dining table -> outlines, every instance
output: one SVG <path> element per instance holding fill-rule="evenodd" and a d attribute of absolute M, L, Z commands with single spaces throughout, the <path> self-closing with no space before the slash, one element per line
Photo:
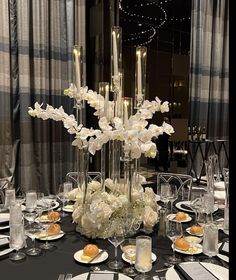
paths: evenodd
<path fill-rule="evenodd" d="M 81 274 L 87 273 L 92 270 L 94 266 L 98 267 L 102 270 L 110 270 L 108 264 L 114 257 L 114 246 L 106 239 L 90 239 L 76 231 L 76 223 L 73 223 L 72 217 L 72 213 L 68 213 L 67 217 L 62 217 L 60 221 L 61 229 L 65 233 L 61 238 L 50 241 L 54 244 L 53 248 L 49 250 L 42 250 L 41 254 L 37 256 L 31 256 L 27 255 L 25 259 L 17 261 L 11 261 L 8 254 L 0 256 L 0 279 L 15 280 L 21 279 L 28 280 L 58 280 L 59 274 L 64 274 L 71 273 L 74 277 Z M 152 270 L 146 273 L 152 277 L 157 276 L 164 278 L 169 268 L 166 265 L 166 260 L 167 256 L 172 254 L 171 241 L 159 228 L 160 223 L 158 222 L 151 233 L 147 233 L 141 229 L 135 235 L 149 235 L 152 239 L 152 252 L 155 254 L 156 258 L 152 265 Z M 76 253 L 84 248 L 88 243 L 96 244 L 99 248 L 107 251 L 108 257 L 101 262 L 96 264 L 89 264 L 81 262 L 74 257 Z M 213 257 L 213 260 L 221 267 L 229 268 L 229 263 L 225 261 L 217 256 Z M 219 209 L 213 213 L 214 220 L 219 220 L 223 217 L 224 213 L 223 209 Z M 219 242 L 222 242 L 228 239 L 228 236 L 219 227 Z M 184 231 L 194 223 L 194 214 L 190 213 L 191 220 L 183 224 Z M 124 265 L 124 268 L 129 266 L 130 264 L 123 260 L 121 248 L 118 246 L 118 259 L 122 261 Z M 202 253 L 195 256 L 199 262 L 203 261 L 208 257 Z M 0 234 L 9 235 L 9 228 L 4 228 L 0 230 Z M 186 255 L 176 252 L 183 262 Z M 45 241 L 40 240 L 36 240 L 36 248 Z M 32 246 L 30 237 L 26 241 L 27 247 Z M 176 202 L 174 205 L 174 212 L 180 211 L 176 207 Z M 28 249 L 24 248 L 20 250 L 24 252 Z M 123 268 L 116 272 L 122 273 Z M 4 249 L 0 248 L 0 252 Z M 155 277 L 152 279 L 159 279 Z"/>

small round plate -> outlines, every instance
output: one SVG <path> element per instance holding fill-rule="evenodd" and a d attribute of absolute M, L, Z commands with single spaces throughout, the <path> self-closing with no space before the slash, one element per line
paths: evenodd
<path fill-rule="evenodd" d="M 52 222 L 53 223 L 58 222 L 62 219 L 60 218 L 54 221 L 52 221 L 47 218 L 46 219 L 47 215 L 43 215 L 41 216 L 36 218 L 35 221 L 35 222 L 40 223 L 38 222 L 43 223 L 47 223 Z M 44 218 L 41 218 L 42 217 Z"/>
<path fill-rule="evenodd" d="M 92 264 L 100 263 L 104 261 L 108 258 L 108 253 L 105 251 L 98 257 L 94 260 L 91 262 L 89 262 L 85 260 L 81 259 L 82 253 L 83 255 L 83 250 L 81 250 L 77 251 L 74 255 L 74 259 L 79 262 L 82 263 L 89 264 L 87 263 Z M 102 249 L 99 249 L 99 253 L 101 250 Z"/>
<path fill-rule="evenodd" d="M 203 232 L 202 234 L 196 234 L 191 232 L 190 229 L 192 227 L 188 227 L 186 230 L 186 232 L 194 236 L 201 237 L 203 236 Z"/>
<path fill-rule="evenodd" d="M 0 247 L 3 246 L 7 245 L 8 243 L 9 245 L 9 236 L 7 235 L 0 235 Z"/>
<path fill-rule="evenodd" d="M 190 255 L 194 255 L 202 253 L 202 245 L 198 244 L 194 244 L 194 246 L 192 247 L 192 245 L 189 250 L 185 251 L 178 249 L 175 247 L 175 251 L 183 254 Z M 173 250 L 173 243 L 171 247 L 172 247 Z M 194 250 L 191 249 L 191 248 L 194 248 Z"/>
<path fill-rule="evenodd" d="M 130 263 L 131 263 L 130 260 L 125 257 L 125 253 L 122 254 L 122 259 L 127 262 Z M 152 262 L 155 262 L 157 258 L 157 257 L 152 251 Z"/>
<path fill-rule="evenodd" d="M 60 233 L 56 235 L 49 235 L 48 237 L 44 236 L 43 237 L 37 236 L 36 235 L 36 239 L 41 240 L 45 240 L 47 239 L 48 241 L 55 240 L 59 239 L 65 235 L 66 234 L 62 231 L 60 231 Z"/>
<path fill-rule="evenodd" d="M 187 218 L 184 220 L 178 221 L 182 223 L 191 221 L 192 219 L 186 212 Z M 176 215 L 174 214 L 171 214 L 167 215 L 167 218 L 171 220 L 177 221 L 175 218 Z"/>
<path fill-rule="evenodd" d="M 9 221 L 10 217 L 10 213 L 0 213 L 0 223 L 4 223 Z"/>

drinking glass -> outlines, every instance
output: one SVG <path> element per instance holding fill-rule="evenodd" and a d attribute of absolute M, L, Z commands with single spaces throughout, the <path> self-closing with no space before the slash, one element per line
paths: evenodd
<path fill-rule="evenodd" d="M 25 240 L 24 227 L 23 223 L 18 223 L 20 224 L 14 224 L 10 226 L 10 234 L 9 247 L 15 250 L 16 250 L 16 252 L 9 255 L 9 259 L 15 261 L 20 260 L 26 257 L 25 253 L 21 252 L 18 251 L 25 246 Z"/>
<path fill-rule="evenodd" d="M 190 202 L 190 206 L 193 210 L 195 214 L 195 224 L 197 224 L 197 219 L 198 213 L 202 207 L 203 203 L 202 201 L 202 197 L 200 193 L 196 192 L 192 192 L 191 195 Z"/>
<path fill-rule="evenodd" d="M 229 234 L 229 169 L 227 168 L 223 168 L 223 174 L 225 186 L 225 202 L 224 215 L 224 219 L 223 230 L 225 234 Z"/>
<path fill-rule="evenodd" d="M 31 256 L 35 256 L 40 254 L 41 253 L 41 249 L 40 248 L 36 248 L 35 243 L 36 234 L 40 233 L 40 229 L 39 229 L 32 227 L 31 228 L 27 227 L 26 229 L 25 227 L 25 234 L 30 238 L 31 238 L 32 243 L 33 243 L 32 247 L 27 250 L 26 253 L 27 254 Z"/>
<path fill-rule="evenodd" d="M 22 222 L 23 220 L 23 214 L 21 208 L 21 204 L 20 204 L 16 202 L 12 203 L 11 202 L 9 213 L 10 213 L 9 222 L 10 226 L 12 224 L 18 224 Z"/>
<path fill-rule="evenodd" d="M 167 205 L 169 201 L 170 193 L 170 184 L 168 183 L 162 183 L 161 186 L 160 200 L 163 202 L 164 202 L 165 208 L 167 208 Z"/>
<path fill-rule="evenodd" d="M 213 222 L 209 223 L 204 226 L 203 243 L 203 253 L 209 257 L 208 259 L 204 260 L 204 262 L 206 262 L 215 263 L 215 262 L 212 258 L 212 257 L 217 255 L 218 253 L 218 228 Z"/>
<path fill-rule="evenodd" d="M 123 251 L 124 255 L 125 256 L 128 261 L 129 259 L 130 266 L 124 269 L 123 271 L 127 276 L 131 276 L 132 277 L 137 275 L 137 271 L 136 271 L 134 266 L 136 254 L 136 239 L 132 238 L 127 238 L 129 239 L 125 239 L 120 245 L 121 250 Z"/>
<path fill-rule="evenodd" d="M 141 235 L 137 237 L 136 238 L 136 250 L 135 267 L 137 271 L 141 272 L 142 273 L 138 275 L 133 279 L 138 280 L 151 279 L 151 277 L 145 273 L 150 271 L 152 268 L 152 241 L 151 237 L 145 235 Z"/>
<path fill-rule="evenodd" d="M 173 184 L 170 184 L 170 189 L 169 200 L 171 204 L 171 207 L 170 212 L 173 213 L 173 205 L 174 201 L 178 198 L 178 193 L 177 186 Z"/>
<path fill-rule="evenodd" d="M 173 255 L 168 257 L 167 259 L 170 264 L 175 264 L 181 261 L 181 259 L 176 256 L 175 253 L 175 246 L 174 244 L 177 238 L 182 237 L 183 233 L 182 225 L 181 222 L 180 222 L 173 220 L 167 219 L 166 222 L 166 235 L 172 242 L 173 251 Z"/>
<path fill-rule="evenodd" d="M 33 212 L 37 206 L 37 195 L 36 191 L 27 191 L 26 194 L 26 211 L 29 212 Z"/>
<path fill-rule="evenodd" d="M 64 210 L 65 205 L 65 202 L 69 201 L 68 200 L 68 193 L 72 190 L 73 186 L 72 183 L 68 182 L 66 182 L 62 184 L 61 183 L 58 194 L 57 195 L 58 199 L 62 202 L 62 210 L 61 217 L 65 217 L 69 215 L 67 214 L 66 214 Z"/>
<path fill-rule="evenodd" d="M 115 247 L 115 260 L 108 263 L 109 268 L 114 269 L 121 269 L 123 267 L 123 263 L 117 260 L 117 247 L 124 241 L 125 237 L 124 228 L 121 226 L 120 226 L 116 228 L 116 230 L 112 236 L 108 238 L 109 242 Z"/>
<path fill-rule="evenodd" d="M 203 202 L 205 210 L 207 214 L 215 212 L 214 211 L 214 193 L 210 192 L 206 193 L 205 193 L 203 197 Z"/>
<path fill-rule="evenodd" d="M 5 192 L 5 208 L 9 209 L 11 204 L 14 202 L 15 202 L 15 189 L 6 189 Z"/>
<path fill-rule="evenodd" d="M 53 248 L 54 246 L 54 244 L 48 242 L 48 235 L 49 237 L 48 233 L 48 229 L 51 223 L 43 223 L 43 228 L 45 232 L 46 237 L 45 239 L 45 243 L 41 244 L 40 247 L 41 248 L 45 250 L 49 250 Z"/>

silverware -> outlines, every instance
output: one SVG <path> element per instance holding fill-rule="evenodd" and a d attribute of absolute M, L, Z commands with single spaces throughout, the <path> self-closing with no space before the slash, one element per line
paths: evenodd
<path fill-rule="evenodd" d="M 72 278 L 72 274 L 68 273 L 67 273 L 64 280 L 71 280 Z"/>
<path fill-rule="evenodd" d="M 88 263 L 91 263 L 92 262 L 97 258 L 103 254 L 106 250 L 101 250 L 98 254 L 88 261 Z"/>
<path fill-rule="evenodd" d="M 155 270 L 155 272 L 162 272 L 168 270 L 169 267 L 164 268 Z"/>

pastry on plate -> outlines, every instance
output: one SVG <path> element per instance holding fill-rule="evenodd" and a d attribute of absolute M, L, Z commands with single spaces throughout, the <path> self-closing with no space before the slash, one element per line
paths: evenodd
<path fill-rule="evenodd" d="M 190 247 L 190 245 L 188 241 L 186 241 L 182 236 L 181 238 L 177 238 L 174 244 L 175 248 L 183 251 L 188 251 Z"/>
<path fill-rule="evenodd" d="M 182 221 L 187 219 L 188 218 L 188 214 L 184 212 L 177 212 L 175 216 L 175 219 L 178 221 Z"/>
<path fill-rule="evenodd" d="M 84 261 L 88 261 L 92 259 L 94 257 L 99 253 L 99 249 L 97 245 L 93 244 L 88 244 L 84 247 L 83 251 L 83 255 L 82 253 L 81 258 Z"/>
<path fill-rule="evenodd" d="M 50 211 L 47 215 L 49 221 L 56 221 L 60 219 L 60 213 L 56 211 Z"/>
<path fill-rule="evenodd" d="M 190 233 L 198 235 L 202 235 L 203 233 L 203 227 L 202 227 L 198 225 L 194 225 L 190 227 Z"/>

